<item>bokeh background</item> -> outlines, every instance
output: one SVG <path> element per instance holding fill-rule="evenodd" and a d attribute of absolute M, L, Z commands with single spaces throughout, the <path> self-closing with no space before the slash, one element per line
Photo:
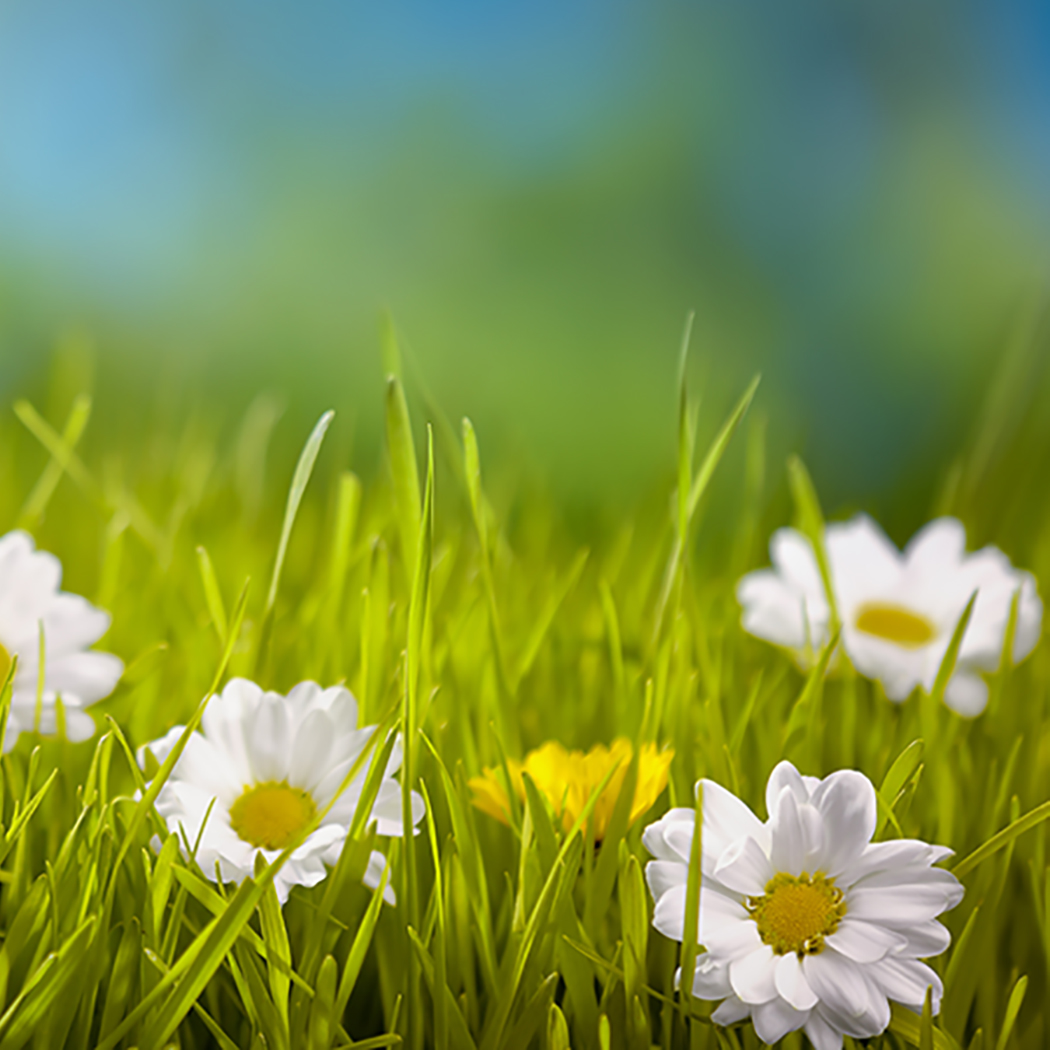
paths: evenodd
<path fill-rule="evenodd" d="M 631 501 L 671 474 L 674 456 L 676 356 L 685 315 L 697 310 L 691 380 L 709 431 L 756 369 L 765 375 L 758 406 L 770 419 L 771 468 L 791 449 L 804 453 L 828 506 L 877 505 L 889 492 L 922 491 L 967 440 L 984 391 L 1025 310 L 1050 276 L 1050 6 L 1033 2 L 799 0 L 789 4 L 604 0 L 496 2 L 171 2 L 15 0 L 0 7 L 0 400 L 40 389 L 55 344 L 89 338 L 97 348 L 95 428 L 126 419 L 129 433 L 164 409 L 237 417 L 260 391 L 271 390 L 283 406 L 282 437 L 294 453 L 309 422 L 334 405 L 360 470 L 377 463 L 383 405 L 376 319 L 390 308 L 416 371 L 452 419 L 469 412 L 491 457 L 516 462 L 569 501 Z"/>

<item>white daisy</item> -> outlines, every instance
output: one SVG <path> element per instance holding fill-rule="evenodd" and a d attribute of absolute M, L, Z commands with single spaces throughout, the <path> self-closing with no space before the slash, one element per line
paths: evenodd
<path fill-rule="evenodd" d="M 919 959 L 943 953 L 951 937 L 935 917 L 960 902 L 964 890 L 953 874 L 932 866 L 952 852 L 914 839 L 871 843 L 876 824 L 876 795 L 870 781 L 859 772 L 843 769 L 822 780 L 802 776 L 785 760 L 774 769 L 765 792 L 770 819 L 763 824 L 744 803 L 718 784 L 703 780 L 702 873 L 698 941 L 706 950 L 698 956 L 692 995 L 722 1002 L 711 1017 L 724 1026 L 750 1017 L 760 1039 L 769 1044 L 802 1027 L 817 1050 L 841 1050 L 843 1034 L 862 1039 L 883 1032 L 890 1020 L 889 999 L 921 1012 L 927 988 L 932 986 L 932 1008 L 937 1014 L 943 989 L 939 976 Z M 683 939 L 689 859 L 694 829 L 694 810 L 673 809 L 644 832 L 643 844 L 657 859 L 647 864 L 646 877 L 655 902 L 654 927 L 670 939 Z"/>
<path fill-rule="evenodd" d="M 1014 569 L 1005 554 L 992 546 L 967 555 L 964 526 L 952 517 L 929 522 L 900 553 L 871 518 L 861 515 L 847 523 L 827 525 L 825 537 L 833 589 L 842 624 L 841 645 L 859 672 L 881 682 L 889 699 L 903 702 L 917 686 L 931 690 L 954 630 L 973 592 L 978 595 L 961 647 L 955 671 L 945 692 L 945 702 L 962 715 L 975 716 L 984 709 L 989 691 L 980 673 L 997 670 L 1014 593 L 1021 592 L 1012 658 L 1018 663 L 1032 651 L 1041 632 L 1042 606 L 1032 574 Z M 736 592 L 743 609 L 742 624 L 749 633 L 793 650 L 804 664 L 827 642 L 830 614 L 814 553 L 808 540 L 794 529 L 778 529 L 769 543 L 774 567 L 745 575 Z"/>
<path fill-rule="evenodd" d="M 110 615 L 94 606 L 83 597 L 59 591 L 62 569 L 57 557 L 34 549 L 33 538 L 20 530 L 0 536 L 0 682 L 6 678 L 14 656 L 18 661 L 13 683 L 12 702 L 4 739 L 4 751 L 12 749 L 20 733 L 38 730 L 46 735 L 57 732 L 56 701 L 61 697 L 67 738 L 75 742 L 87 739 L 95 733 L 95 723 L 83 708 L 107 696 L 113 690 L 123 671 L 122 661 L 112 654 L 88 650 L 110 627 Z M 41 634 L 44 640 L 44 677 L 39 718 L 37 712 Z"/>
<path fill-rule="evenodd" d="M 217 868 L 222 881 L 238 882 L 253 874 L 257 854 L 270 863 L 332 797 L 376 730 L 375 726 L 358 727 L 357 701 L 347 689 L 339 686 L 323 689 L 314 682 L 299 683 L 287 696 L 265 691 L 249 680 L 233 679 L 206 707 L 199 732 L 193 733 L 158 797 L 155 808 L 184 844 L 197 845 L 196 862 L 210 878 Z M 281 903 L 294 885 L 312 886 L 324 879 L 327 868 L 338 860 L 363 787 L 368 765 L 367 760 L 318 828 L 293 852 L 274 878 Z M 401 785 L 393 777 L 401 762 L 400 748 L 395 745 L 371 813 L 380 836 L 403 836 Z M 162 738 L 146 746 L 163 763 L 185 728 L 176 725 Z M 378 886 L 387 859 L 373 850 L 364 880 L 372 888 Z M 425 814 L 422 797 L 413 791 L 413 830 Z M 388 885 L 384 897 L 394 904 L 393 892 Z"/>

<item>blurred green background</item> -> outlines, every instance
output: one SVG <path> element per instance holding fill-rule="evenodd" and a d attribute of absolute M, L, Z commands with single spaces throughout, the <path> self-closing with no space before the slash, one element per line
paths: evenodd
<path fill-rule="evenodd" d="M 521 4 L 316 1 L 310 4 L 16 0 L 0 8 L 0 398 L 39 392 L 55 341 L 83 332 L 98 346 L 97 407 L 92 426 L 132 434 L 155 418 L 209 417 L 232 424 L 260 391 L 274 391 L 285 410 L 278 437 L 293 450 L 323 407 L 335 406 L 357 470 L 376 465 L 383 407 L 376 318 L 389 306 L 417 369 L 450 417 L 471 414 L 490 460 L 511 461 L 572 502 L 629 502 L 670 476 L 674 459 L 676 351 L 687 310 L 697 310 L 692 381 L 711 429 L 755 370 L 765 373 L 758 405 L 769 417 L 772 471 L 792 449 L 805 454 L 828 506 L 876 505 L 888 492 L 923 491 L 962 443 L 1020 314 L 1050 273 L 1050 11 L 1045 4 L 897 0 L 863 5 L 821 0 L 785 4 L 599 0 Z"/>

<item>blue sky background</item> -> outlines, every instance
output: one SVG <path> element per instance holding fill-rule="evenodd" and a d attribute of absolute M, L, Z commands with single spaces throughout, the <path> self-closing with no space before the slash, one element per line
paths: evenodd
<path fill-rule="evenodd" d="M 673 448 L 675 351 L 686 310 L 697 309 L 695 383 L 706 390 L 710 424 L 755 369 L 763 369 L 775 452 L 801 448 L 833 502 L 859 501 L 928 472 L 958 446 L 1020 306 L 1047 280 L 1050 225 L 1050 9 L 1038 3 L 888 2 L 876 5 L 679 2 L 390 3 L 87 3 L 19 0 L 0 9 L 0 389 L 7 398 L 46 365 L 52 340 L 72 325 L 94 333 L 104 370 L 145 393 L 161 374 L 237 408 L 263 387 L 285 392 L 293 419 L 335 402 L 353 419 L 362 456 L 374 445 L 380 404 L 376 313 L 388 304 L 449 415 L 469 412 L 493 447 L 523 451 L 542 477 L 576 492 L 636 491 L 669 466 Z"/>

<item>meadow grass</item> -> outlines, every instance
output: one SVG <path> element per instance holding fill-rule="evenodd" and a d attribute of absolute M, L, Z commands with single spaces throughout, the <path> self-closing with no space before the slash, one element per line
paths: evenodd
<path fill-rule="evenodd" d="M 114 625 L 102 644 L 128 663 L 116 693 L 93 708 L 100 734 L 89 744 L 24 736 L 0 762 L 0 1048 L 265 1047 L 609 1048 L 678 1047 L 744 1050 L 760 1045 L 750 1025 L 724 1029 L 709 1022 L 713 1004 L 677 997 L 674 970 L 691 967 L 698 945 L 669 942 L 652 928 L 641 829 L 619 806 L 600 844 L 579 820 L 569 832 L 533 790 L 503 824 L 472 808 L 467 778 L 551 739 L 580 748 L 619 736 L 674 747 L 668 786 L 647 817 L 694 801 L 694 783 L 705 775 L 732 789 L 759 812 L 768 771 L 784 757 L 811 775 L 857 767 L 879 787 L 879 838 L 915 837 L 952 846 L 967 896 L 946 918 L 953 947 L 933 964 L 947 985 L 940 1018 L 895 1010 L 890 1030 L 868 1046 L 1037 1050 L 1050 1041 L 1050 751 L 1047 648 L 993 676 L 989 710 L 967 722 L 930 695 L 895 704 L 847 667 L 803 675 L 788 656 L 743 633 L 733 589 L 740 574 L 764 562 L 768 532 L 790 513 L 807 534 L 818 535 L 823 511 L 802 462 L 767 468 L 752 383 L 706 449 L 693 450 L 701 422 L 681 372 L 676 491 L 580 541 L 552 500 L 534 495 L 506 501 L 500 512 L 486 493 L 483 452 L 468 420 L 456 429 L 428 402 L 428 426 L 409 415 L 394 335 L 387 331 L 385 467 L 366 483 L 322 449 L 329 415 L 309 435 L 291 480 L 266 468 L 274 414 L 258 403 L 226 441 L 197 425 L 175 434 L 159 424 L 131 448 L 111 445 L 86 393 L 51 419 L 23 400 L 2 423 L 0 514 L 63 559 L 66 585 L 112 612 Z M 146 785 L 132 752 L 176 724 L 195 724 L 204 698 L 234 674 L 283 691 L 302 679 L 350 685 L 366 722 L 383 727 L 364 762 L 380 772 L 395 731 L 404 739 L 403 783 L 424 793 L 428 816 L 415 840 L 386 842 L 398 904 L 391 908 L 360 882 L 374 835 L 361 813 L 329 878 L 279 906 L 266 868 L 238 887 L 217 885 L 182 853 L 151 805 L 175 754 Z M 975 433 L 933 503 L 962 516 L 979 542 L 1001 541 L 1014 561 L 1050 581 L 1050 520 L 1038 481 L 1049 443 L 1024 364 L 1032 355 L 1012 358 Z M 726 543 L 698 531 L 724 451 L 734 442 L 745 449 Z M 77 450 L 94 427 L 91 456 Z"/>

